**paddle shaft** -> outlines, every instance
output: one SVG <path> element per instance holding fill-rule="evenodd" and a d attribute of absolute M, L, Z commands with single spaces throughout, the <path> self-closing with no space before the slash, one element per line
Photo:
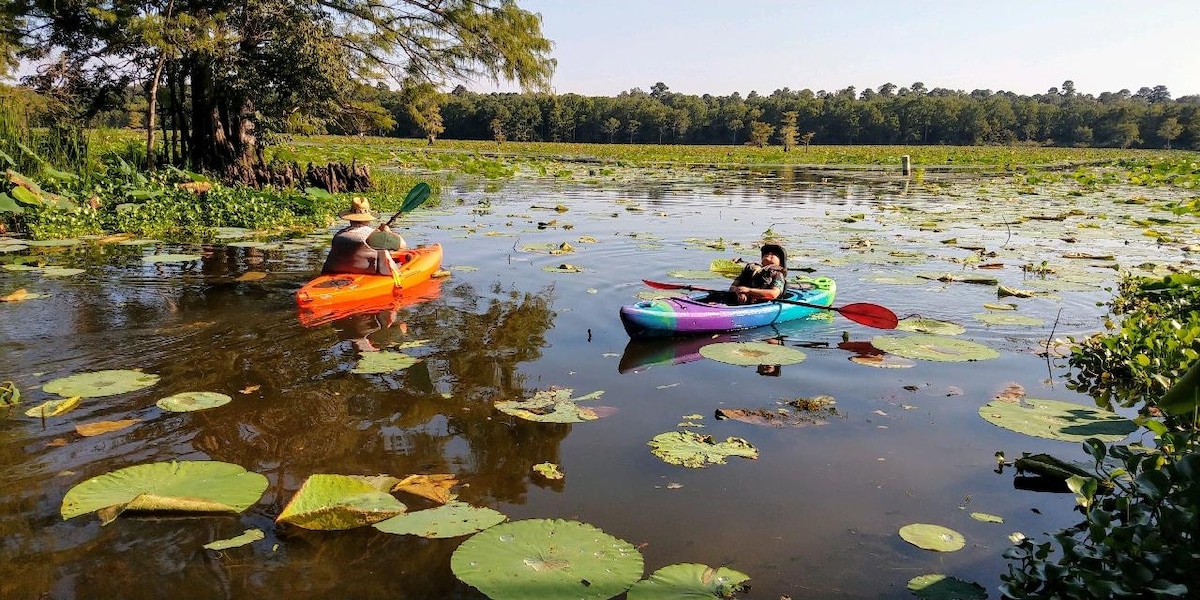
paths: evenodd
<path fill-rule="evenodd" d="M 898 319 L 892 311 L 883 306 L 866 303 L 854 303 L 842 307 L 826 306 L 788 299 L 778 298 L 769 301 L 808 307 L 821 310 L 828 310 L 836 312 L 855 322 L 872 327 L 882 329 L 894 329 L 898 323 Z M 683 290 L 724 293 L 729 291 L 682 284 L 674 284 L 642 280 L 645 284 L 653 288 L 667 290 Z"/>

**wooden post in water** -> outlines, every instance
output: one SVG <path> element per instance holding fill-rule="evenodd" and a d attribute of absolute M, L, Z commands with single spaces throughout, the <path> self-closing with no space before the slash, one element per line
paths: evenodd
<path fill-rule="evenodd" d="M 902 174 L 907 177 L 911 175 L 911 166 L 910 155 L 902 155 L 901 159 L 902 165 Z"/>

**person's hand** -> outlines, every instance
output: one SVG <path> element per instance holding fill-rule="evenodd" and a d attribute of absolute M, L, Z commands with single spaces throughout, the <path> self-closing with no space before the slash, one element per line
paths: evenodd
<path fill-rule="evenodd" d="M 390 233 L 392 231 L 391 230 L 387 223 L 383 223 L 379 226 L 378 230 L 382 232 L 386 232 Z"/>

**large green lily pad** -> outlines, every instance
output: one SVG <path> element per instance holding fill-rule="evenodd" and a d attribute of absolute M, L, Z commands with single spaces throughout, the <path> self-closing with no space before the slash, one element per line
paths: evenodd
<path fill-rule="evenodd" d="M 171 412 L 189 412 L 218 407 L 231 402 L 232 398 L 227 395 L 214 392 L 184 392 L 160 399 L 155 403 L 158 408 Z"/>
<path fill-rule="evenodd" d="M 593 526 L 573 521 L 542 519 L 530 519 L 496 525 L 469 538 L 456 549 L 451 558 L 452 571 L 462 581 L 476 588 L 493 600 L 560 598 L 605 600 L 622 593 L 642 577 L 643 557 L 634 546 Z"/>
<path fill-rule="evenodd" d="M 917 317 L 901 319 L 897 324 L 896 330 L 910 332 L 950 336 L 959 335 L 965 332 L 965 327 L 956 323 L 934 319 Z"/>
<path fill-rule="evenodd" d="M 405 512 L 406 506 L 388 492 L 400 480 L 387 476 L 368 477 L 331 474 L 313 474 L 306 480 L 277 518 L 276 522 L 292 524 L 309 530 L 343 530 L 377 523 Z"/>
<path fill-rule="evenodd" d="M 43 391 L 64 396 L 99 397 L 114 395 L 142 389 L 156 384 L 160 376 L 131 370 L 105 370 L 78 374 L 53 380 L 43 386 Z"/>
<path fill-rule="evenodd" d="M 148 264 L 169 263 L 176 263 L 197 261 L 201 259 L 201 255 L 196 254 L 168 253 L 166 254 L 150 255 L 142 258 L 143 262 Z"/>
<path fill-rule="evenodd" d="M 498 401 L 494 403 L 495 408 L 507 414 L 531 421 L 562 423 L 575 423 L 598 419 L 601 415 L 590 408 L 578 406 L 577 402 L 599 398 L 605 392 L 599 391 L 577 398 L 570 398 L 573 390 L 569 388 L 552 388 L 548 390 L 537 391 L 533 398 L 514 401 Z"/>
<path fill-rule="evenodd" d="M 706 345 L 700 348 L 699 353 L 706 358 L 720 362 L 737 365 L 750 366 L 762 364 L 770 364 L 787 365 L 800 363 L 806 359 L 806 354 L 799 350 L 781 345 L 762 342 L 721 342 Z"/>
<path fill-rule="evenodd" d="M 505 514 L 486 507 L 478 507 L 459 501 L 452 501 L 444 505 L 429 509 L 404 513 L 374 524 L 375 528 L 386 533 L 401 535 L 414 535 L 427 538 L 450 538 L 472 534 L 496 525 L 506 520 Z"/>
<path fill-rule="evenodd" d="M 713 599 L 730 599 L 737 593 L 747 591 L 750 587 L 744 584 L 750 579 L 748 575 L 726 567 L 713 567 L 703 564 L 686 563 L 665 566 L 654 572 L 649 578 L 636 582 L 630 589 L 627 595 L 627 600 L 648 600 Z"/>
<path fill-rule="evenodd" d="M 86 480 L 71 488 L 63 499 L 61 513 L 64 520 L 98 510 L 103 523 L 109 523 L 124 511 L 171 511 L 240 513 L 259 500 L 267 485 L 267 478 L 257 473 L 250 472 L 238 465 L 215 461 L 173 461 L 132 466 Z"/>
<path fill-rule="evenodd" d="M 922 600 L 986 600 L 988 596 L 986 589 L 977 583 L 964 581 L 953 577 L 948 577 L 942 574 L 926 574 L 915 577 L 908 582 L 907 587 L 916 596 Z"/>
<path fill-rule="evenodd" d="M 1124 439 L 1138 428 L 1134 422 L 1114 413 L 1064 401 L 1030 398 L 1026 398 L 1021 401 L 1006 399 L 996 399 L 979 408 L 979 415 L 992 424 L 1020 433 L 1043 438 L 1074 442 L 1081 442 L 1092 436 L 1105 442 L 1114 443 Z"/>
<path fill-rule="evenodd" d="M 913 523 L 902 527 L 899 531 L 899 535 L 907 542 L 923 549 L 941 552 L 950 552 L 959 550 L 965 547 L 965 538 L 957 531 L 939 525 L 920 523 Z"/>
<path fill-rule="evenodd" d="M 879 350 L 912 359 L 952 362 L 960 362 L 993 359 L 999 357 L 998 352 L 981 344 L 951 337 L 927 334 L 916 334 L 905 336 L 891 336 L 883 335 L 874 337 L 870 342 Z"/>
<path fill-rule="evenodd" d="M 404 370 L 422 360 L 402 352 L 384 351 L 364 353 L 358 364 L 351 372 L 365 374 L 380 374 Z"/>
<path fill-rule="evenodd" d="M 656 436 L 649 443 L 654 454 L 666 462 L 692 468 L 703 468 L 710 464 L 725 464 L 728 456 L 737 456 L 753 459 L 758 458 L 758 450 L 745 439 L 730 437 L 718 444 L 712 436 L 699 434 L 689 431 L 665 432 Z"/>

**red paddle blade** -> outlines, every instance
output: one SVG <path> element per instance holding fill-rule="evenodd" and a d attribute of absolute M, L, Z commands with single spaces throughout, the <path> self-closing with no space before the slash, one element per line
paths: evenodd
<path fill-rule="evenodd" d="M 682 284 L 677 284 L 658 282 L 647 280 L 643 280 L 644 284 L 654 289 L 667 290 L 680 290 L 703 291 L 713 292 L 718 290 L 708 288 Z"/>
<path fill-rule="evenodd" d="M 868 303 L 854 303 L 839 307 L 831 308 L 852 321 L 871 327 L 882 329 L 895 329 L 898 323 L 898 317 L 889 309 L 879 305 Z"/>

